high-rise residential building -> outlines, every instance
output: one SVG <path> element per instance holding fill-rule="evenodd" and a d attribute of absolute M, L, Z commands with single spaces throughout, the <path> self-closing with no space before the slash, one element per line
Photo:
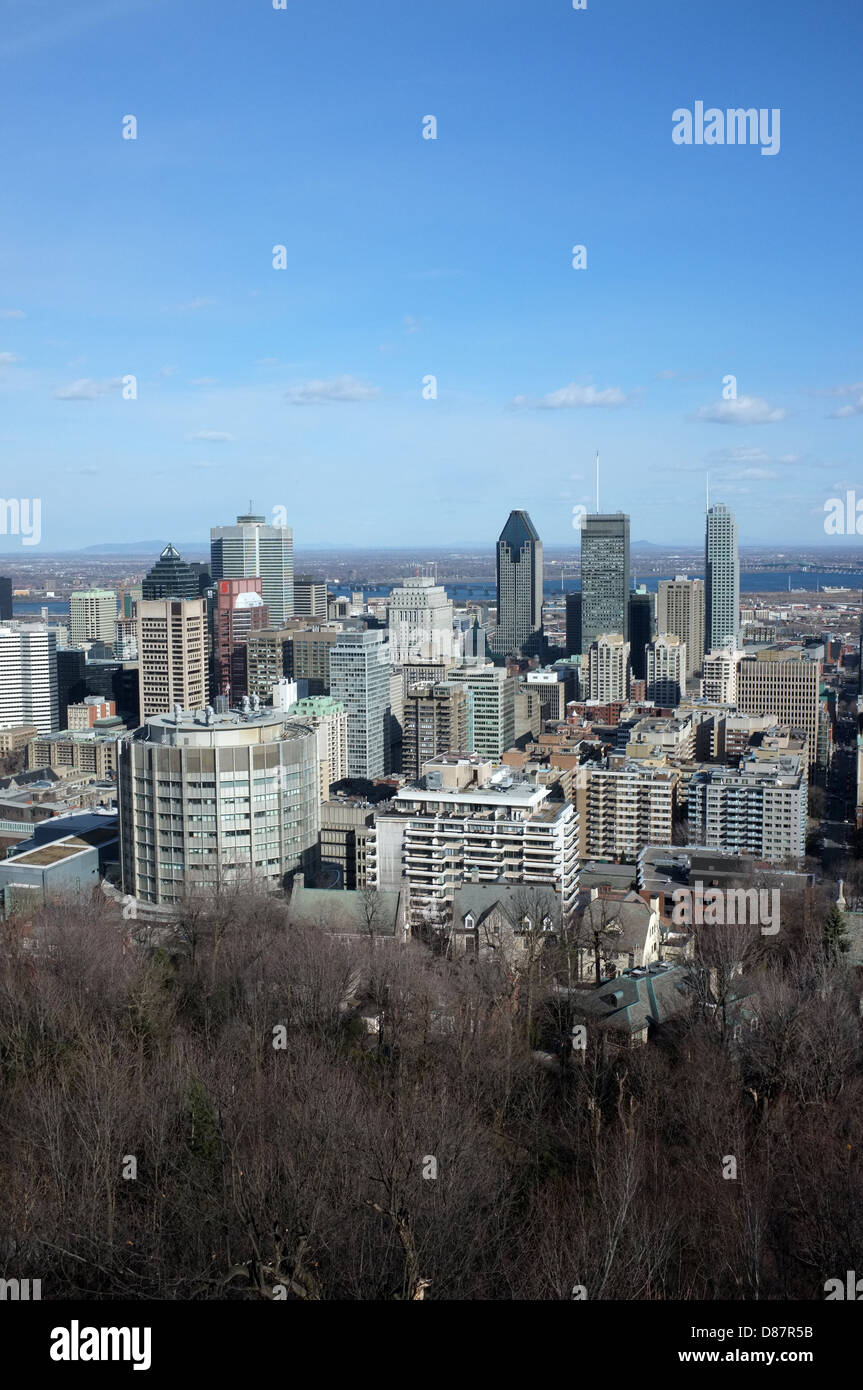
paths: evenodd
<path fill-rule="evenodd" d="M 419 660 L 437 661 L 454 656 L 453 607 L 444 587 L 436 584 L 433 577 L 419 575 L 405 578 L 401 587 L 392 590 L 388 604 L 388 617 L 391 660 L 396 665 Z"/>
<path fill-rule="evenodd" d="M 646 680 L 646 649 L 656 633 L 655 610 L 655 597 L 642 586 L 630 592 L 629 599 L 629 622 L 630 662 L 633 679 Z"/>
<path fill-rule="evenodd" d="M 474 752 L 487 758 L 500 759 L 504 752 L 515 742 L 515 696 L 518 682 L 503 669 L 490 664 L 456 667 L 448 672 L 447 681 L 463 686 L 472 694 Z"/>
<path fill-rule="evenodd" d="M 620 633 L 602 633 L 591 645 L 588 656 L 589 662 L 588 677 L 589 699 L 605 704 L 624 701 L 628 698 L 630 673 L 629 666 L 630 645 Z"/>
<path fill-rule="evenodd" d="M 35 726 L 40 734 L 52 733 L 59 728 L 56 638 L 53 632 L 39 624 L 21 624 L 15 628 L 0 627 L 0 726 L 11 727 L 25 724 Z"/>
<path fill-rule="evenodd" d="M 684 575 L 678 575 L 672 580 L 659 580 L 657 599 L 657 633 L 677 635 L 686 646 L 687 658 L 686 677 L 693 677 L 700 670 L 705 647 L 705 601 L 704 582 L 699 579 L 690 579 Z"/>
<path fill-rule="evenodd" d="M 646 687 L 647 699 L 662 707 L 672 707 L 677 705 L 685 692 L 687 651 L 686 644 L 676 634 L 664 634 L 656 638 L 646 649 Z"/>
<path fill-rule="evenodd" d="M 13 616 L 12 581 L 10 577 L 0 576 L 0 622 L 10 622 Z"/>
<path fill-rule="evenodd" d="M 284 525 L 268 525 L 264 516 L 250 515 L 238 516 L 236 525 L 211 528 L 211 574 L 214 581 L 221 579 L 260 577 L 262 598 L 269 610 L 271 623 L 282 625 L 294 612 L 294 580 L 293 535 L 291 528 Z"/>
<path fill-rule="evenodd" d="M 821 662 L 803 657 L 800 649 L 763 649 L 752 656 L 743 656 L 737 671 L 737 708 L 744 714 L 772 714 L 779 724 L 806 731 L 810 763 L 816 763 L 819 741 L 819 697 L 821 673 Z"/>
<path fill-rule="evenodd" d="M 497 546 L 497 623 L 489 635 L 489 648 L 498 656 L 520 653 L 528 654 L 538 651 L 542 642 L 543 556 L 542 542 L 527 512 L 522 510 L 513 510 L 500 535 Z"/>
<path fill-rule="evenodd" d="M 734 515 L 725 504 L 715 504 L 707 511 L 705 551 L 705 651 L 709 652 L 728 646 L 736 648 L 739 644 L 740 579 L 739 574 L 738 531 Z"/>
<path fill-rule="evenodd" d="M 246 645 L 247 693 L 263 699 L 268 698 L 274 686 L 284 677 L 290 678 L 292 668 L 291 655 L 291 643 L 294 632 L 293 628 L 266 628 L 250 632 Z M 321 688 L 310 693 L 324 693 Z"/>
<path fill-rule="evenodd" d="M 719 767 L 702 769 L 691 778 L 688 794 L 688 812 L 693 843 L 733 853 L 754 855 L 760 861 L 780 862 L 805 855 L 808 783 L 806 767 L 797 756 L 780 755 L 770 761 L 744 756 L 738 768 Z"/>
<path fill-rule="evenodd" d="M 294 578 L 294 614 L 299 617 L 327 620 L 327 591 L 325 579 L 303 574 Z"/>
<path fill-rule="evenodd" d="M 448 682 L 414 684 L 404 698 L 402 770 L 404 775 L 412 780 L 420 777 L 423 763 L 440 754 L 458 752 L 469 753 L 473 751 L 472 693 L 466 686 Z"/>
<path fill-rule="evenodd" d="M 675 769 L 651 767 L 645 760 L 631 759 L 616 767 L 587 764 L 587 851 L 591 858 L 634 860 L 645 845 L 671 843 L 678 798 L 679 772 Z"/>
<path fill-rule="evenodd" d="M 142 600 L 137 604 L 140 718 L 144 722 L 152 716 L 168 713 L 178 707 L 188 711 L 203 709 L 208 703 L 207 616 L 205 599 L 182 599 Z"/>
<path fill-rule="evenodd" d="M 149 717 L 133 737 L 122 740 L 119 757 L 118 790 L 122 884 L 124 892 L 148 904 L 175 904 L 191 892 L 214 892 L 224 885 L 244 883 L 271 891 L 283 890 L 297 870 L 313 875 L 317 869 L 320 816 L 318 757 L 315 732 L 270 710 L 256 708 L 219 714 L 182 711 Z"/>
<path fill-rule="evenodd" d="M 376 886 L 389 890 L 407 883 L 409 918 L 417 928 L 427 923 L 444 929 L 451 916 L 454 893 L 463 883 L 521 885 L 555 895 L 565 926 L 572 922 L 578 891 L 578 812 L 570 800 L 553 801 L 549 789 L 507 767 L 495 771 L 493 763 L 478 756 L 444 755 L 424 764 L 422 781 L 400 788 L 393 801 L 375 817 Z"/>
<path fill-rule="evenodd" d="M 148 600 L 170 598 L 178 599 L 200 597 L 198 577 L 193 571 L 190 565 L 184 561 L 174 546 L 169 543 L 161 552 L 159 558 L 144 577 L 141 587 L 142 598 Z"/>
<path fill-rule="evenodd" d="M 95 589 L 73 592 L 70 596 L 70 638 L 73 646 L 85 642 L 100 641 L 110 645 L 115 641 L 115 626 L 117 615 L 117 598 L 113 590 Z"/>
<path fill-rule="evenodd" d="M 619 633 L 629 641 L 630 543 L 630 517 L 623 513 L 583 515 L 581 529 L 582 651 L 587 652 L 602 633 Z"/>
<path fill-rule="evenodd" d="M 231 703 L 236 704 L 249 692 L 247 678 L 247 644 L 251 633 L 269 629 L 269 613 L 261 595 L 261 579 L 255 577 L 243 579 L 221 579 L 215 586 L 216 596 L 212 612 L 213 632 L 213 647 L 215 687 L 211 693 L 226 695 Z"/>
<path fill-rule="evenodd" d="M 726 648 L 706 653 L 702 662 L 701 695 L 703 700 L 719 703 L 735 705 L 737 700 L 737 679 L 739 667 L 743 657 L 743 652 L 732 648 Z"/>
<path fill-rule="evenodd" d="M 347 778 L 348 715 L 343 705 L 329 696 L 316 696 L 301 699 L 292 704 L 288 711 L 289 717 L 314 730 L 316 738 L 320 780 L 320 798 L 323 803 L 329 799 L 331 785 Z"/>
<path fill-rule="evenodd" d="M 344 705 L 348 715 L 348 776 L 352 778 L 374 779 L 386 775 L 388 758 L 387 751 L 390 735 L 390 670 L 389 647 L 386 633 L 380 630 L 340 631 L 329 653 L 330 695 Z"/>

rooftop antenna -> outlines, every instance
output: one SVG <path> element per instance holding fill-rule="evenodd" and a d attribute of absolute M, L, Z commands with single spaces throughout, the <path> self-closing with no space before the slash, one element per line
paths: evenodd
<path fill-rule="evenodd" d="M 597 451 L 595 455 L 595 479 L 596 477 L 595 488 L 596 512 L 598 515 L 600 510 L 599 497 L 599 452 Z"/>

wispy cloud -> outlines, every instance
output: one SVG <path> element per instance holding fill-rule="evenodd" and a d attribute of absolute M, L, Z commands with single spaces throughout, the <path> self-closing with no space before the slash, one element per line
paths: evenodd
<path fill-rule="evenodd" d="M 14 365 L 20 360 L 17 354 L 9 352 L 0 352 L 0 367 Z"/>
<path fill-rule="evenodd" d="M 289 403 L 297 405 L 328 403 L 351 403 L 367 401 L 379 396 L 378 388 L 362 382 L 351 376 L 347 375 L 330 380 L 314 380 L 289 388 L 285 394 Z"/>
<path fill-rule="evenodd" d="M 92 401 L 121 388 L 122 384 L 122 378 L 99 381 L 87 378 L 82 378 L 68 385 L 59 387 L 54 393 L 54 399 L 65 401 Z"/>
<path fill-rule="evenodd" d="M 21 320 L 26 318 L 25 311 L 18 309 L 2 309 L 0 312 L 0 320 Z"/>
<path fill-rule="evenodd" d="M 191 434 L 187 435 L 187 441 L 190 442 L 202 441 L 212 443 L 223 443 L 234 442 L 234 436 L 227 432 L 206 429 L 202 429 Z"/>
<path fill-rule="evenodd" d="M 217 385 L 217 379 L 208 377 L 192 378 L 191 385 L 198 387 L 207 387 Z"/>
<path fill-rule="evenodd" d="M 174 306 L 173 312 L 195 312 L 214 305 L 217 302 L 207 297 L 197 297 L 180 305 Z"/>
<path fill-rule="evenodd" d="M 696 410 L 693 419 L 700 421 L 741 426 L 748 426 L 778 422 L 786 418 L 787 411 L 780 407 L 772 407 L 764 398 L 745 396 L 741 396 L 735 399 L 721 400 Z"/>
<path fill-rule="evenodd" d="M 516 396 L 513 401 L 513 405 L 520 408 L 550 409 L 617 408 L 627 404 L 632 398 L 619 387 L 597 388 L 591 385 L 585 386 L 572 383 L 540 398 L 532 398 L 522 395 Z"/>
<path fill-rule="evenodd" d="M 852 417 L 863 414 L 863 392 L 860 397 L 852 403 L 846 404 L 830 414 L 829 418 L 834 419 L 843 419 Z"/>

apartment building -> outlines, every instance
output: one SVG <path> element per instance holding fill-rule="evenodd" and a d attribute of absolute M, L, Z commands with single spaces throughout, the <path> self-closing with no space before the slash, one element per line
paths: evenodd
<path fill-rule="evenodd" d="M 687 644 L 677 635 L 667 633 L 659 636 L 646 649 L 646 697 L 660 707 L 675 707 L 685 692 L 687 665 Z"/>
<path fill-rule="evenodd" d="M 473 702 L 473 718 L 474 752 L 487 758 L 500 759 L 507 748 L 511 747 L 515 739 L 515 701 L 516 681 L 502 668 L 487 664 L 453 668 L 448 674 L 448 681 L 462 686 L 471 693 Z"/>
<path fill-rule="evenodd" d="M 630 646 L 621 633 L 603 633 L 590 645 L 588 673 L 589 699 L 605 704 L 626 700 L 629 695 L 629 668 Z"/>
<path fill-rule="evenodd" d="M 689 789 L 689 818 L 691 838 L 697 844 L 733 853 L 754 855 L 759 860 L 778 862 L 805 855 L 808 782 L 806 763 L 798 756 L 779 754 L 771 761 L 745 757 L 738 768 L 706 768 L 693 777 Z"/>
<path fill-rule="evenodd" d="M 477 755 L 471 757 L 441 756 L 424 765 L 422 780 L 399 790 L 393 801 L 375 817 L 377 887 L 394 890 L 404 881 L 407 885 L 409 918 L 413 926 L 442 926 L 451 916 L 454 892 L 464 883 L 507 884 L 547 890 L 554 893 L 565 922 L 572 919 L 578 891 L 578 814 L 572 801 L 553 800 L 549 788 L 507 767 L 496 769 L 490 760 Z"/>
<path fill-rule="evenodd" d="M 473 753 L 473 697 L 470 689 L 457 683 L 442 682 L 437 684 L 428 683 L 412 686 L 404 699 L 402 758 L 402 773 L 411 780 L 419 779 L 423 764 L 440 754 L 458 752 Z"/>
<path fill-rule="evenodd" d="M 676 769 L 645 766 L 642 760 L 627 760 L 620 766 L 612 767 L 590 764 L 586 765 L 587 787 L 587 847 L 590 858 L 633 861 L 645 844 L 671 842 L 677 812 L 679 773 Z"/>

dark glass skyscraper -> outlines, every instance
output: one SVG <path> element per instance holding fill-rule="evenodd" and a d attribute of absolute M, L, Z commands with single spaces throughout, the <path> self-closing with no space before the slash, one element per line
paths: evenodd
<path fill-rule="evenodd" d="M 633 678 L 641 680 L 646 679 L 646 647 L 653 639 L 655 627 L 654 612 L 655 596 L 645 591 L 634 591 L 629 595 L 630 647 L 630 662 Z"/>
<path fill-rule="evenodd" d="M 543 565 L 541 540 L 527 512 L 515 509 L 510 514 L 497 543 L 497 625 L 492 631 L 489 645 L 494 653 L 501 656 L 536 651 L 541 645 L 542 635 Z"/>
<path fill-rule="evenodd" d="M 13 615 L 12 586 L 11 578 L 0 576 L 0 621 L 7 621 L 12 619 Z"/>
<path fill-rule="evenodd" d="M 582 653 L 586 653 L 601 634 L 620 633 L 626 641 L 630 641 L 630 518 L 624 513 L 603 514 L 585 514 L 582 520 L 581 539 L 582 627 Z"/>
<path fill-rule="evenodd" d="M 172 544 L 168 544 L 162 551 L 158 560 L 142 580 L 142 598 L 146 600 L 195 598 L 199 596 L 199 584 L 197 576 Z"/>

